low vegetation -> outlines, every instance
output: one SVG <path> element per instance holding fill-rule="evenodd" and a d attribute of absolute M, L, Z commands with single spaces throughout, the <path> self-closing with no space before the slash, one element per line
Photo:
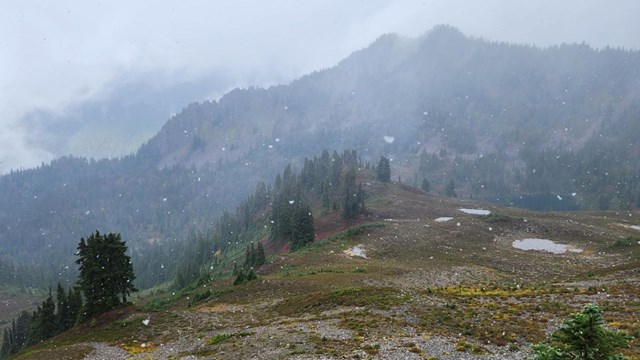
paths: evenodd
<path fill-rule="evenodd" d="M 153 357 L 213 356 L 230 359 L 257 357 L 276 358 L 297 355 L 305 357 L 420 357 L 426 359 L 452 359 L 463 355 L 472 359 L 498 353 L 517 360 L 528 358 L 539 348 L 549 353 L 568 351 L 557 335 L 548 339 L 547 334 L 589 304 L 598 304 L 601 327 L 630 333 L 623 347 L 613 353 L 632 359 L 640 357 L 640 322 L 635 315 L 640 309 L 635 239 L 620 224 L 629 214 L 599 216 L 592 214 L 548 214 L 496 208 L 487 216 L 463 214 L 457 209 L 477 205 L 465 199 L 433 196 L 407 186 L 377 182 L 374 170 L 366 167 L 357 174 L 364 193 L 375 193 L 377 198 L 365 201 L 366 209 L 355 218 L 348 218 L 339 204 L 335 210 L 332 203 L 342 198 L 341 191 L 333 192 L 327 209 L 312 186 L 300 194 L 313 213 L 314 233 L 323 235 L 291 251 L 292 238 L 270 236 L 273 217 L 268 204 L 255 205 L 271 191 L 266 187 L 233 214 L 227 213 L 209 235 L 194 235 L 194 251 L 184 256 L 199 265 L 182 273 L 186 286 L 158 288 L 133 306 L 114 309 L 19 354 L 24 359 L 54 358 L 62 346 L 83 355 L 89 342 L 103 342 L 134 354 Z M 554 254 L 514 249 L 511 241 L 525 237 L 550 238 L 585 249 L 582 253 Z M 311 184 L 318 180 L 307 173 L 307 177 L 288 176 Z M 435 218 L 452 215 L 455 220 L 436 223 Z M 366 252 L 366 257 L 354 256 L 354 247 Z"/>

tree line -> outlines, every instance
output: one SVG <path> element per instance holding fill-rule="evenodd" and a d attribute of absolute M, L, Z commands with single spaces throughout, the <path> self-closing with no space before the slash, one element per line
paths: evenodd
<path fill-rule="evenodd" d="M 325 149 L 319 157 L 306 158 L 298 174 L 294 172 L 292 165 L 287 165 L 282 173 L 277 174 L 272 184 L 258 183 L 253 194 L 246 199 L 233 211 L 225 210 L 217 221 L 215 226 L 207 232 L 199 234 L 192 232 L 187 239 L 184 255 L 180 261 L 174 283 L 177 288 L 185 287 L 192 283 L 204 282 L 233 268 L 233 276 L 250 277 L 251 268 L 261 266 L 265 260 L 265 245 L 269 244 L 275 248 L 287 248 L 291 251 L 295 251 L 314 241 L 315 233 L 313 209 L 321 211 L 339 211 L 344 219 L 353 220 L 365 212 L 364 202 L 366 195 L 358 179 L 358 172 L 376 171 L 368 164 L 363 164 L 355 151 L 349 149 L 340 154 L 335 150 L 332 155 Z M 243 263 L 238 263 L 238 258 L 228 258 L 235 255 L 238 247 L 245 247 L 245 259 Z M 230 266 L 229 261 L 237 261 Z"/>

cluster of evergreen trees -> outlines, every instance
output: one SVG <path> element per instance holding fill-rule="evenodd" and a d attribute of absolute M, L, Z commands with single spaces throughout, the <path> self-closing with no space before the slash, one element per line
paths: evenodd
<path fill-rule="evenodd" d="M 370 165 L 362 163 L 355 150 L 345 150 L 341 155 L 335 150 L 331 156 L 327 150 L 323 150 L 320 157 L 305 160 L 298 179 L 301 184 L 291 184 L 295 186 L 300 186 L 308 197 L 320 199 L 320 205 L 323 210 L 336 210 L 341 209 L 345 218 L 353 218 L 364 211 L 364 205 L 365 195 L 361 187 L 357 182 L 357 169 L 370 169 Z"/>
<path fill-rule="evenodd" d="M 294 175 L 289 165 L 282 174 L 277 176 L 274 184 L 272 210 L 270 239 L 274 241 L 283 240 L 290 242 L 292 252 L 313 241 L 314 235 L 313 218 L 310 203 L 319 201 L 320 207 L 324 210 L 342 210 L 343 217 L 347 219 L 353 219 L 364 212 L 365 193 L 362 188 L 361 184 L 357 184 L 357 169 L 364 167 L 355 150 L 345 150 L 341 156 L 336 150 L 331 156 L 328 151 L 324 150 L 319 158 L 305 159 L 304 163 L 299 176 Z"/>
<path fill-rule="evenodd" d="M 245 254 L 245 261 L 243 266 L 247 268 L 255 268 L 264 265 L 266 261 L 265 249 L 261 242 L 259 242 L 256 248 L 253 242 L 246 247 Z"/>
<path fill-rule="evenodd" d="M 552 125 L 541 119 L 522 124 L 497 140 L 494 151 L 475 156 L 462 156 L 452 148 L 443 147 L 439 152 L 428 153 L 423 151 L 420 155 L 416 177 L 426 178 L 444 192 L 449 181 L 453 179 L 462 194 L 476 198 L 506 203 L 541 210 L 583 209 L 588 210 L 635 209 L 640 208 L 640 177 L 636 135 L 640 130 L 640 124 L 637 120 L 638 106 L 616 112 L 609 109 L 597 113 L 602 122 L 598 129 L 598 134 L 579 146 L 570 146 L 564 143 L 549 144 L 547 140 L 553 136 L 544 133 Z M 571 130 L 577 133 L 587 130 L 578 127 L 591 125 L 586 114 L 584 124 L 575 124 Z M 517 201 L 520 197 L 535 199 L 527 202 Z M 429 117 L 438 117 L 435 111 L 429 111 Z M 431 126 L 422 130 L 426 134 L 431 132 Z M 557 201 L 557 195 L 564 197 L 564 201 Z M 567 202 L 573 202 L 573 207 L 567 207 Z"/>
<path fill-rule="evenodd" d="M 29 288 L 34 289 L 46 289 L 50 284 L 58 282 L 60 278 L 65 276 L 58 276 L 63 272 L 52 264 L 27 264 L 13 260 L 9 257 L 5 257 L 0 253 L 0 284 L 4 287 L 12 287 L 21 291 L 25 291 Z M 55 276 L 49 273 L 56 272 Z"/>
<path fill-rule="evenodd" d="M 178 288 L 182 288 L 201 279 L 209 279 L 211 269 L 224 266 L 224 260 L 229 249 L 252 242 L 261 234 L 264 229 L 263 223 L 268 216 L 267 209 L 270 203 L 272 190 L 263 182 L 259 182 L 253 194 L 243 201 L 232 211 L 225 210 L 211 229 L 204 233 L 197 234 L 193 231 L 188 236 L 183 247 L 183 254 L 178 262 L 174 280 L 174 285 Z"/>
<path fill-rule="evenodd" d="M 223 272 L 228 259 L 229 250 L 242 246 L 246 248 L 245 264 L 241 267 L 234 266 L 234 275 L 239 275 L 241 271 L 262 265 L 265 258 L 263 244 L 258 242 L 257 248 L 253 249 L 251 244 L 263 235 L 266 228 L 269 232 L 269 241 L 283 244 L 288 243 L 290 249 L 294 251 L 313 241 L 315 236 L 312 208 L 319 208 L 323 211 L 341 211 L 344 219 L 353 219 L 364 212 L 365 193 L 357 180 L 358 169 L 373 170 L 369 164 L 363 165 L 356 152 L 351 150 L 345 151 L 341 154 L 336 151 L 331 154 L 325 149 L 320 156 L 305 160 L 299 174 L 295 174 L 291 165 L 286 167 L 282 174 L 277 174 L 272 186 L 259 181 L 253 194 L 245 200 L 233 211 L 224 211 L 213 228 L 205 233 L 199 234 L 192 232 L 185 243 L 183 256 L 179 263 L 174 282 L 176 287 L 181 288 L 193 283 L 209 279 L 214 271 Z"/>
<path fill-rule="evenodd" d="M 5 358 L 20 351 L 26 347 L 54 336 L 73 327 L 76 322 L 81 321 L 99 313 L 107 311 L 126 303 L 126 298 L 131 292 L 136 290 L 132 283 L 135 278 L 130 257 L 126 255 L 127 247 L 120 235 L 111 233 L 103 235 L 97 231 L 86 239 L 82 238 L 79 243 L 76 262 L 79 266 L 79 278 L 77 282 L 78 286 L 65 291 L 62 285 L 58 283 L 55 303 L 51 291 L 48 296 L 34 312 L 30 313 L 24 311 L 12 323 L 11 329 L 4 330 L 2 347 L 0 349 L 0 358 Z"/>
<path fill-rule="evenodd" d="M 278 175 L 276 178 L 273 189 L 274 198 L 272 204 L 270 241 L 282 241 L 290 242 L 292 252 L 313 241 L 315 236 L 311 208 L 307 199 L 303 194 L 302 187 L 298 178 L 293 172 L 289 164 L 285 170 L 282 176 Z"/>
<path fill-rule="evenodd" d="M 76 279 L 75 269 L 63 271 L 65 266 L 73 264 L 72 250 L 77 244 L 77 239 L 99 228 L 119 229 L 122 236 L 130 240 L 131 255 L 135 257 L 136 287 L 147 288 L 171 279 L 175 272 L 174 261 L 165 261 L 163 271 L 158 271 L 161 265 L 153 260 L 160 257 L 173 260 L 182 249 L 168 241 L 187 238 L 190 229 L 203 230 L 213 225 L 210 221 L 229 204 L 237 204 L 256 183 L 255 177 L 246 175 L 246 170 L 236 164 L 220 164 L 214 169 L 208 166 L 186 168 L 181 166 L 158 168 L 147 163 L 139 156 L 113 160 L 89 160 L 71 157 L 63 157 L 36 169 L 17 171 L 0 176 L 0 245 L 5 264 L 13 264 L 15 271 L 6 276 L 14 284 L 45 289 L 52 284 Z M 141 239 L 158 239 L 163 240 L 151 243 Z M 5 278 L 0 270 L 0 278 Z M 223 188 L 224 192 L 215 193 Z"/>
<path fill-rule="evenodd" d="M 7 358 L 12 355 L 27 347 L 54 336 L 69 329 L 74 326 L 80 314 L 83 305 L 80 288 L 69 288 L 66 292 L 60 283 L 58 283 L 55 303 L 50 290 L 48 297 L 32 312 L 23 311 L 17 318 L 13 320 L 10 328 L 4 330 L 2 346 L 0 348 L 0 359 Z"/>
<path fill-rule="evenodd" d="M 257 275 L 254 269 L 263 265 L 266 263 L 266 257 L 264 248 L 261 242 L 259 242 L 256 248 L 253 242 L 245 248 L 245 262 L 239 269 L 236 262 L 234 265 L 233 275 L 237 276 L 234 281 L 234 285 L 238 285 L 257 279 Z"/>

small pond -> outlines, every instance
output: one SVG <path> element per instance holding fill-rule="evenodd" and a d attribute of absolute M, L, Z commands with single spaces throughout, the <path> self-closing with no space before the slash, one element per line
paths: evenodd
<path fill-rule="evenodd" d="M 516 240 L 512 243 L 512 247 L 522 250 L 530 250 L 543 251 L 558 254 L 566 253 L 567 251 L 572 252 L 579 253 L 584 250 L 567 245 L 559 244 L 547 239 L 527 238 L 528 239 Z"/>

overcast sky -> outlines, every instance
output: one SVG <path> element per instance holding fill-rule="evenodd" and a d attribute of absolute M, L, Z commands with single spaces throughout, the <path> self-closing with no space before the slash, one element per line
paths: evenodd
<path fill-rule="evenodd" d="M 354 51 L 366 46 L 384 33 L 394 32 L 411 37 L 422 34 L 438 24 L 451 24 L 466 34 L 493 40 L 543 45 L 584 42 L 596 47 L 610 46 L 640 49 L 640 1 L 634 0 L 522 0 L 423 0 L 419 1 L 347 0 L 303 0 L 155 1 L 21 0 L 17 1 L 0 1 L 0 174 L 11 168 L 30 167 L 57 156 L 28 140 L 29 135 L 44 130 L 25 124 L 24 116 L 35 110 L 64 113 L 88 100 L 107 96 L 118 89 L 118 84 L 133 78 L 149 77 L 160 87 L 205 77 L 215 73 L 224 73 L 238 85 L 266 85 L 276 82 L 287 82 L 307 72 L 331 66 Z M 210 97 L 221 96 L 221 90 L 212 85 Z"/>

